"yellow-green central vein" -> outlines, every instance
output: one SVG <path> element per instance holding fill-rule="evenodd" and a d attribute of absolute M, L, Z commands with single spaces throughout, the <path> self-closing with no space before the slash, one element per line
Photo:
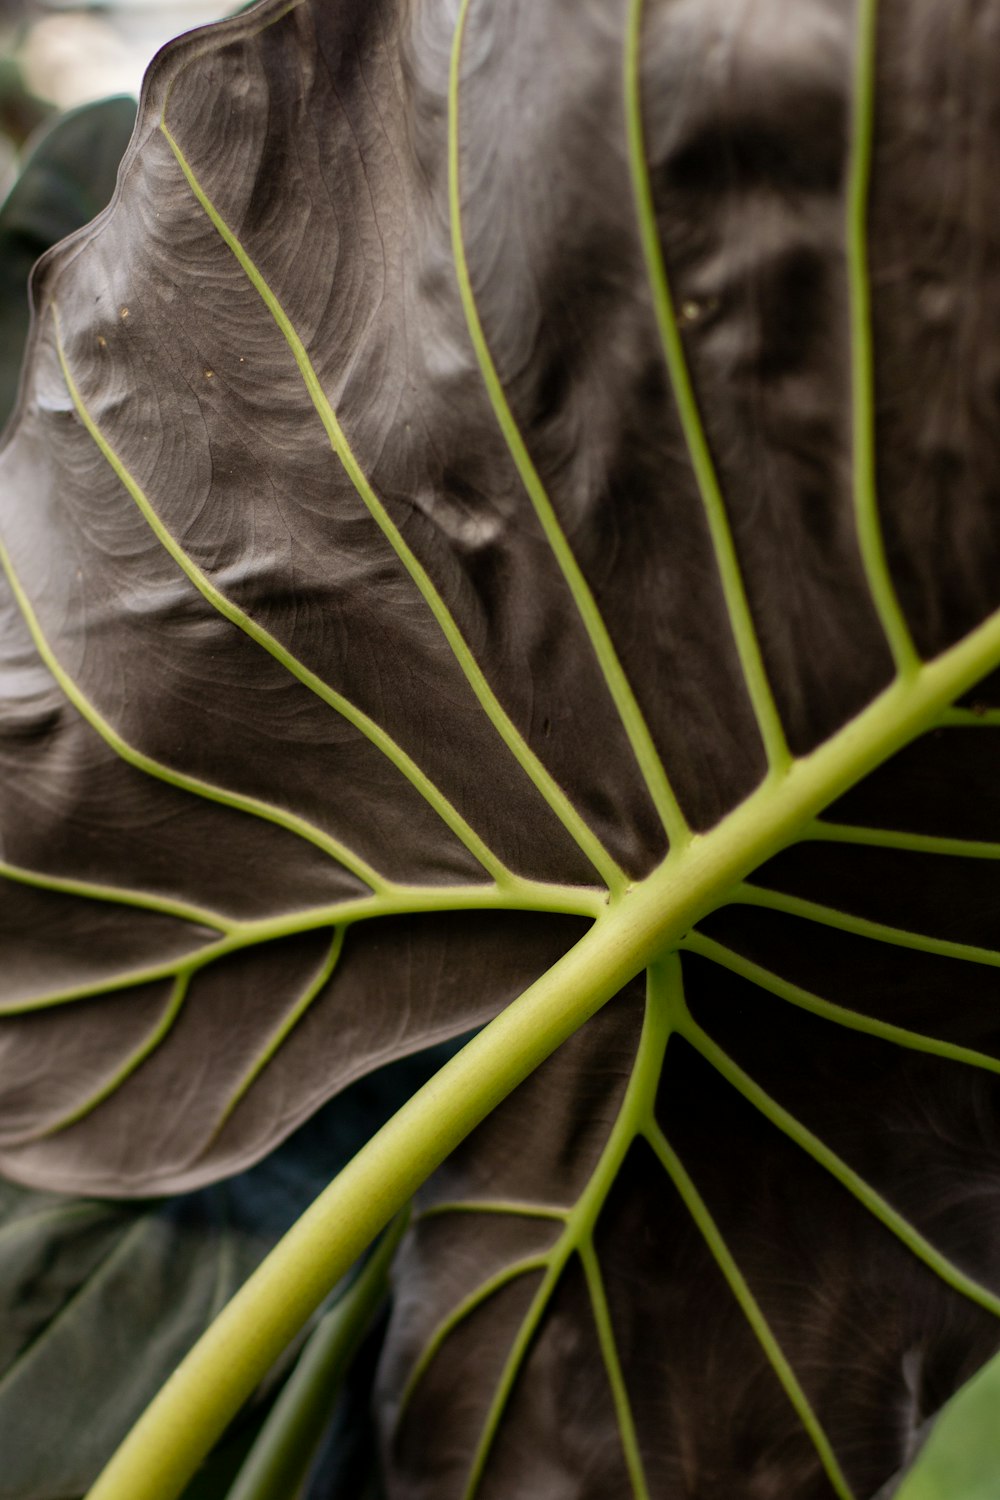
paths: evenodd
<path fill-rule="evenodd" d="M 350 446 L 307 351 L 279 299 L 248 252 L 207 195 L 164 119 L 160 127 L 196 200 L 254 287 L 287 343 L 334 452 L 367 509 L 420 593 L 486 716 L 507 748 L 572 838 L 612 891 L 620 891 L 627 883 L 626 877 L 552 776 L 525 741 L 497 697 L 438 590 L 376 494 Z M 504 875 L 495 856 L 487 863 L 483 843 L 477 839 L 480 860 L 498 880 Z"/>

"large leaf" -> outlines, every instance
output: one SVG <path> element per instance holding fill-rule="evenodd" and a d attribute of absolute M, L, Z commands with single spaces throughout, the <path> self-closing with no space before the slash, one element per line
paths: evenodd
<path fill-rule="evenodd" d="M 335 1090 L 377 1063 L 487 1019 L 541 973 L 573 1025 L 618 993 L 450 1162 L 410 1243 L 382 1379 L 389 1494 L 399 1496 L 868 1497 L 908 1460 L 926 1418 L 997 1345 L 997 913 L 1000 806 L 994 788 L 1000 637 L 996 341 L 996 5 L 767 0 L 749 9 L 655 0 L 369 4 L 273 4 L 173 46 L 154 67 L 113 211 L 42 267 L 29 390 L 0 464 L 4 573 L 4 1168 L 22 1179 L 120 1193 L 192 1185 L 256 1159 Z"/>

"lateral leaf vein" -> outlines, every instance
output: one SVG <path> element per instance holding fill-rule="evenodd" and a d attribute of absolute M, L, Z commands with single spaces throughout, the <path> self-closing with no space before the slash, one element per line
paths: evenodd
<path fill-rule="evenodd" d="M 824 999 L 751 961 L 734 951 L 694 930 L 683 939 L 682 947 L 744 978 L 772 995 L 816 1016 L 844 1027 L 906 1048 L 1000 1074 L 1000 1060 L 978 1050 L 949 1042 L 890 1023 Z"/>
<path fill-rule="evenodd" d="M 432 807 L 466 847 L 495 878 L 502 879 L 507 870 L 410 755 L 379 724 L 300 661 L 281 642 L 227 597 L 195 562 L 169 530 L 139 484 L 91 415 L 75 382 L 59 336 L 57 314 L 53 306 L 58 357 L 71 398 L 84 426 L 164 549 L 211 606 L 258 645 L 312 693 L 355 728 L 386 757 Z M 384 889 L 389 882 L 346 845 L 338 840 L 339 859 L 375 889 Z"/>
<path fill-rule="evenodd" d="M 723 496 L 705 432 L 680 335 L 659 238 L 645 149 L 640 81 L 641 31 L 643 0 L 630 0 L 624 59 L 624 92 L 629 165 L 640 237 L 660 340 L 679 418 L 702 503 L 740 667 L 772 774 L 786 770 L 792 759 L 763 660 Z"/>
<path fill-rule="evenodd" d="M 735 889 L 732 896 L 733 902 L 772 910 L 886 944 L 991 967 L 1000 967 L 1000 951 L 981 946 L 936 938 L 851 914 L 816 902 L 745 882 Z"/>
<path fill-rule="evenodd" d="M 623 873 L 519 731 L 492 688 L 441 595 L 376 494 L 350 446 L 307 351 L 279 299 L 239 239 L 210 200 L 164 119 L 160 127 L 196 200 L 252 284 L 287 343 L 332 448 L 368 512 L 389 543 L 424 600 L 481 707 L 498 735 L 571 837 L 612 890 L 621 890 L 626 882 Z M 476 837 L 477 856 L 496 879 L 503 879 L 504 869 Z M 393 744 L 392 757 L 403 770 L 403 752 Z M 449 807 L 452 827 L 458 815 Z M 438 802 L 444 804 L 443 795 L 436 791 Z M 391 743 L 383 731 L 378 731 L 386 743 Z M 421 781 L 431 785 L 421 771 Z"/>
<path fill-rule="evenodd" d="M 462 0 L 454 35 L 449 75 L 448 142 L 449 190 L 452 247 L 456 276 L 469 335 L 492 409 L 522 483 L 570 593 L 652 801 L 673 847 L 688 841 L 691 832 L 597 603 L 561 525 L 551 500 L 530 455 L 503 388 L 481 322 L 467 261 L 462 224 L 458 124 L 462 43 L 470 0 Z"/>
<path fill-rule="evenodd" d="M 645 1131 L 649 1143 L 685 1205 L 776 1376 L 815 1448 L 825 1473 L 840 1500 L 856 1500 L 838 1461 L 828 1437 L 778 1340 L 715 1221 L 681 1160 L 656 1122 L 652 1120 Z"/>
<path fill-rule="evenodd" d="M 848 174 L 846 240 L 850 316 L 853 490 L 857 533 L 869 592 L 901 678 L 919 671 L 920 662 L 892 582 L 879 515 L 876 469 L 874 368 L 868 262 L 867 219 L 874 127 L 874 99 L 878 0 L 858 0 L 856 27 L 857 31 L 851 149 Z"/>
<path fill-rule="evenodd" d="M 864 1208 L 943 1281 L 953 1289 L 995 1316 L 1000 1317 L 1000 1297 L 963 1272 L 938 1250 L 853 1168 L 761 1087 L 689 1016 L 684 1022 L 682 1035 L 722 1077 L 784 1135 L 794 1142 L 847 1190 Z"/>

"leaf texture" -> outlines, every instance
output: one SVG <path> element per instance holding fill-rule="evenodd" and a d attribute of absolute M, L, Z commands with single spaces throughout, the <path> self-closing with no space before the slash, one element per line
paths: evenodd
<path fill-rule="evenodd" d="M 391 1500 L 586 1496 L 867 1500 L 909 1460 L 927 1417 L 997 1346 L 996 1202 L 1000 812 L 991 775 L 1000 724 L 995 340 L 997 5 L 826 0 L 749 7 L 662 0 L 386 4 L 265 6 L 167 49 L 147 81 L 137 133 L 110 213 L 39 268 L 31 378 L 0 464 L 3 614 L 4 1170 L 26 1180 L 124 1194 L 203 1183 L 259 1157 L 321 1102 L 370 1067 L 486 1021 L 590 931 L 613 935 L 663 897 L 659 928 L 635 948 L 628 987 L 479 1130 L 436 1178 L 405 1257 L 379 1384 Z"/>

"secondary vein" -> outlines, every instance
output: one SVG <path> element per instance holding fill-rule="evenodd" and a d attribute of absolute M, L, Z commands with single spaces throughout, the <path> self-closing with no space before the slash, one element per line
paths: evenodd
<path fill-rule="evenodd" d="M 859 0 L 856 25 L 856 68 L 847 200 L 847 262 L 850 312 L 853 492 L 857 533 L 869 591 L 900 676 L 911 676 L 921 665 L 890 574 L 879 513 L 876 468 L 874 366 L 868 263 L 867 220 L 874 127 L 874 96 L 876 65 L 877 0 Z"/>
<path fill-rule="evenodd" d="M 815 902 L 745 882 L 734 888 L 731 899 L 734 903 L 751 905 L 773 910 L 886 944 L 991 967 L 1000 967 L 1000 950 L 933 937 L 858 916 Z"/>
<path fill-rule="evenodd" d="M 136 987 L 185 973 L 192 974 L 221 958 L 248 948 L 283 939 L 313 933 L 326 927 L 342 927 L 386 917 L 462 911 L 543 912 L 594 919 L 606 909 L 602 894 L 594 888 L 561 888 L 516 878 L 508 885 L 406 886 L 261 918 L 233 919 L 216 940 L 201 945 L 188 954 L 137 967 L 102 979 L 29 998 L 2 1008 L 2 1015 L 21 1014 Z"/>
<path fill-rule="evenodd" d="M 777 998 L 827 1021 L 899 1046 L 1000 1074 L 1000 1060 L 978 1050 L 946 1041 L 890 1023 L 826 1000 L 755 963 L 693 929 L 682 941 L 682 948 L 700 956 L 746 979 Z"/>
<path fill-rule="evenodd" d="M 920 834 L 890 829 L 867 827 L 817 819 L 802 832 L 803 841 L 833 842 L 862 847 L 872 847 L 953 857 L 992 860 L 1000 859 L 1000 842 L 996 842 Z"/>
<path fill-rule="evenodd" d="M 204 907 L 149 892 L 72 878 L 53 876 L 0 860 L 0 877 L 29 887 L 106 903 L 131 907 L 229 933 L 238 925 L 236 920 Z"/>
<path fill-rule="evenodd" d="M 317 970 L 287 1014 L 283 1016 L 253 1061 L 233 1089 L 218 1117 L 212 1136 L 203 1149 L 207 1151 L 209 1147 L 267 1065 L 276 1055 L 284 1043 L 332 978 L 339 962 L 347 929 L 344 924 L 334 929 L 328 950 Z"/>
<path fill-rule="evenodd" d="M 509 404 L 484 333 L 468 267 L 462 224 L 459 151 L 459 125 L 460 65 L 465 26 L 470 0 L 462 0 L 454 34 L 449 77 L 448 144 L 449 198 L 453 257 L 458 287 L 470 337 L 490 403 L 518 473 L 573 600 L 649 793 L 673 847 L 690 839 L 690 829 L 596 601 L 558 519 L 553 504 L 533 462 Z"/>
<path fill-rule="evenodd" d="M 131 745 L 100 712 L 62 665 L 51 647 L 4 544 L 0 540 L 0 563 L 39 655 L 63 693 L 75 709 L 121 759 L 146 774 L 179 789 L 277 825 L 318 847 L 376 891 L 388 889 L 388 881 L 344 844 L 298 815 L 257 798 L 238 793 L 169 767 Z"/>
<path fill-rule="evenodd" d="M 115 1070 L 111 1076 L 82 1102 L 48 1125 L 33 1138 L 48 1138 L 81 1121 L 118 1090 L 157 1049 L 169 1034 L 182 1009 L 186 999 L 191 977 L 190 972 L 181 972 L 175 979 L 165 1006 L 152 1030 Z"/>
<path fill-rule="evenodd" d="M 374 490 L 353 452 L 305 347 L 273 289 L 238 238 L 207 195 L 164 119 L 160 127 L 196 200 L 254 287 L 289 347 L 333 451 L 372 518 L 392 548 L 429 609 L 480 706 L 505 745 L 566 830 L 612 891 L 621 891 L 627 883 L 626 877 L 511 720 L 479 665 L 447 605 Z M 481 852 L 477 856 L 497 879 L 503 875 L 495 856 L 488 865 Z"/>
<path fill-rule="evenodd" d="M 678 1030 L 719 1074 L 768 1120 L 838 1181 L 876 1219 L 945 1283 L 995 1316 L 1000 1317 L 1000 1297 L 964 1273 L 939 1251 L 853 1168 L 752 1079 L 689 1015 Z"/>
<path fill-rule="evenodd" d="M 400 1400 L 399 1415 L 404 1413 L 426 1371 L 449 1335 L 473 1312 L 505 1286 L 525 1275 L 546 1269 L 548 1262 L 546 1254 L 535 1254 L 511 1263 L 497 1271 L 460 1302 L 435 1328 L 409 1375 Z"/>
<path fill-rule="evenodd" d="M 52 307 L 57 353 L 69 394 L 84 426 L 163 547 L 207 602 L 220 614 L 263 649 L 302 684 L 361 733 L 396 767 L 487 871 L 499 881 L 510 873 L 411 756 L 376 722 L 304 664 L 275 637 L 229 599 L 187 553 L 162 520 L 146 494 L 96 422 L 83 399 L 71 371 L 60 338 L 57 311 Z M 362 878 L 374 889 L 386 888 L 387 880 L 339 840 L 340 860 L 352 869 L 368 871 Z"/>
<path fill-rule="evenodd" d="M 733 638 L 746 687 L 772 774 L 786 770 L 792 758 L 765 668 L 727 513 L 684 353 L 660 243 L 646 157 L 642 117 L 640 75 L 642 0 L 630 0 L 624 60 L 624 91 L 629 164 L 639 231 L 658 331 L 680 421 L 705 514 Z"/>
<path fill-rule="evenodd" d="M 650 1500 L 650 1493 L 632 1407 L 618 1350 L 611 1314 L 599 1261 L 592 1239 L 588 1237 L 581 1245 L 579 1252 L 584 1271 L 595 1327 L 615 1410 L 623 1452 L 635 1500 Z"/>
<path fill-rule="evenodd" d="M 855 1500 L 854 1492 L 849 1485 L 825 1431 L 778 1340 L 717 1225 L 680 1158 L 656 1122 L 652 1120 L 646 1129 L 646 1138 L 692 1218 L 799 1419 L 814 1445 L 826 1475 L 840 1500 Z"/>

